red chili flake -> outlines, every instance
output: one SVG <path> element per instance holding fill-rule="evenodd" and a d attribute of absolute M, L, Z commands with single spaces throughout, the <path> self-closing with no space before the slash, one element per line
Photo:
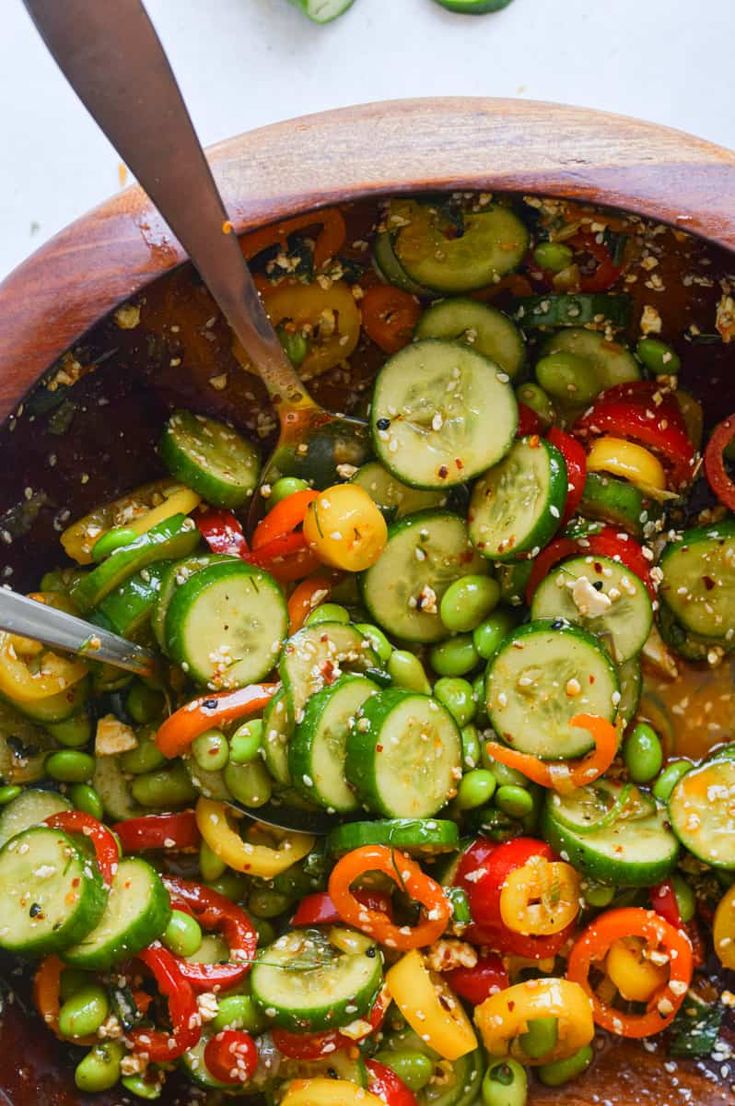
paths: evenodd
<path fill-rule="evenodd" d="M 438 473 L 439 477 L 443 479 L 447 477 L 448 471 L 447 466 L 443 465 L 439 467 Z"/>
<path fill-rule="evenodd" d="M 710 577 L 705 575 L 706 576 L 701 577 L 707 591 L 711 591 L 716 585 L 714 580 Z"/>
<path fill-rule="evenodd" d="M 376 751 L 378 752 L 382 752 L 384 748 L 385 747 L 381 744 L 377 744 L 376 747 Z"/>

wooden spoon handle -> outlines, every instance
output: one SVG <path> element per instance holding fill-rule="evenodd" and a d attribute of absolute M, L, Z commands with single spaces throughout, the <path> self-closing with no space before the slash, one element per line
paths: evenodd
<path fill-rule="evenodd" d="M 140 0 L 118 0 L 114 3 L 85 0 L 23 0 L 49 50 L 76 93 L 136 177 L 188 253 L 266 385 L 273 401 L 289 408 L 315 406 L 285 355 L 262 305 L 170 65 L 159 38 Z"/>

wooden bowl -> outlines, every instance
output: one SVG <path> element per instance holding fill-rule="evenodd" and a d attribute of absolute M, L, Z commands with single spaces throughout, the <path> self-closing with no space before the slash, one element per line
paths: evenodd
<path fill-rule="evenodd" d="M 359 106 L 277 124 L 222 143 L 210 151 L 214 171 L 237 233 L 326 203 L 347 202 L 390 193 L 449 190 L 514 191 L 572 198 L 625 209 L 686 230 L 713 242 L 724 265 L 735 248 L 735 154 L 694 137 L 627 118 L 549 104 L 510 100 L 445 99 L 404 101 Z M 161 347 L 149 331 L 144 342 L 131 341 L 121 329 L 113 349 L 114 324 L 104 319 L 118 304 L 141 292 L 184 260 L 183 252 L 143 193 L 131 187 L 60 233 L 0 284 L 0 448 L 0 537 L 12 539 L 0 561 L 3 577 L 17 587 L 30 586 L 51 562 L 66 516 L 150 476 L 154 443 L 170 393 L 185 404 L 188 382 L 175 379 L 166 360 L 165 380 L 153 391 L 148 384 L 163 363 Z M 606 1045 L 590 1073 L 564 1091 L 534 1089 L 531 1103 L 563 1102 L 568 1106 L 682 1106 L 722 1106 L 735 1103 L 735 1071 L 682 1063 L 667 1071 L 663 1056 L 628 1044 Z M 86 1097 L 74 1089 L 67 1052 L 15 1002 L 7 1006 L 0 1022 L 0 1098 L 16 1106 L 67 1106 L 73 1102 L 120 1103 L 121 1094 Z M 85 352 L 93 367 L 109 362 L 84 382 L 84 403 L 73 411 L 71 431 L 56 438 L 46 416 L 80 361 L 60 360 L 72 346 Z M 157 306 L 202 310 L 196 279 L 186 268 L 159 298 Z M 47 370 L 60 364 L 64 375 L 31 391 Z M 239 391 L 234 400 L 247 403 L 252 393 Z M 125 448 L 116 450 L 113 443 L 124 432 Z M 187 395 L 202 398 L 195 380 Z M 152 367 L 147 378 L 141 367 L 147 358 Z M 229 411 L 213 401 L 212 410 Z"/>

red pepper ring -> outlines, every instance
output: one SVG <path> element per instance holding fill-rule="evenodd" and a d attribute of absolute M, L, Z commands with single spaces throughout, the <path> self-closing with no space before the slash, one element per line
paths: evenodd
<path fill-rule="evenodd" d="M 381 1100 L 388 1106 L 418 1106 L 418 1099 L 403 1081 L 392 1069 L 376 1060 L 370 1058 L 365 1064 L 368 1076 L 368 1092 Z"/>
<path fill-rule="evenodd" d="M 247 1031 L 230 1029 L 219 1032 L 208 1041 L 204 1050 L 204 1064 L 213 1077 L 218 1081 L 230 1084 L 247 1083 L 252 1077 L 258 1064 L 258 1053 L 252 1036 Z"/>
<path fill-rule="evenodd" d="M 165 875 L 163 881 L 171 897 L 172 907 L 191 914 L 205 930 L 219 932 L 229 947 L 230 963 L 208 964 L 177 958 L 179 972 L 196 992 L 209 991 L 215 986 L 221 991 L 229 989 L 243 979 L 252 966 L 257 946 L 257 934 L 247 914 L 223 895 L 201 884 Z"/>
<path fill-rule="evenodd" d="M 583 496 L 587 472 L 586 455 L 585 450 L 578 441 L 555 426 L 551 426 L 546 436 L 548 441 L 561 452 L 566 466 L 568 487 L 566 500 L 561 519 L 561 525 L 566 524 L 575 514 Z"/>
<path fill-rule="evenodd" d="M 622 271 L 622 267 L 615 264 L 609 249 L 604 243 L 598 242 L 595 233 L 585 231 L 581 231 L 568 240 L 568 244 L 574 248 L 575 252 L 587 254 L 592 258 L 595 263 L 594 271 L 586 272 L 580 268 L 580 277 L 579 288 L 584 293 L 595 293 L 607 291 L 614 286 Z"/>
<path fill-rule="evenodd" d="M 214 554 L 235 555 L 244 560 L 249 560 L 249 547 L 241 525 L 233 513 L 222 509 L 209 508 L 198 512 L 195 516 L 196 525 L 210 549 Z"/>
<path fill-rule="evenodd" d="M 346 854 L 338 860 L 330 875 L 328 887 L 329 896 L 343 921 L 390 948 L 405 950 L 431 945 L 445 931 L 451 916 L 451 908 L 441 886 L 424 872 L 418 864 L 404 853 L 381 845 L 361 847 Z M 414 927 L 395 925 L 383 911 L 372 909 L 359 901 L 351 890 L 351 884 L 367 871 L 381 871 L 424 908 L 422 920 Z"/>
<path fill-rule="evenodd" d="M 291 921 L 292 926 L 334 925 L 340 922 L 340 916 L 330 898 L 326 892 L 317 892 L 306 896 L 301 900 Z M 365 906 L 384 913 L 392 920 L 392 904 L 389 896 L 382 892 L 369 889 L 359 889 L 354 892 L 354 897 Z"/>
<path fill-rule="evenodd" d="M 652 908 L 666 921 L 677 928 L 683 928 L 683 924 L 674 887 L 670 879 L 650 888 L 650 899 Z"/>
<path fill-rule="evenodd" d="M 194 810 L 171 813 L 150 814 L 116 823 L 111 827 L 118 836 L 124 853 L 135 853 L 151 850 L 181 851 L 198 847 L 201 841 Z"/>
<path fill-rule="evenodd" d="M 713 430 L 706 448 L 704 456 L 704 469 L 706 477 L 712 491 L 720 502 L 730 510 L 735 512 L 735 484 L 729 475 L 725 462 L 724 451 L 728 447 L 735 437 L 735 415 L 730 415 L 716 426 Z"/>
<path fill-rule="evenodd" d="M 94 849 L 96 859 L 103 881 L 109 888 L 117 871 L 119 860 L 119 850 L 117 842 L 112 832 L 94 817 L 82 811 L 73 810 L 60 812 L 46 818 L 44 823 L 51 828 L 74 834 L 80 834 L 90 839 Z"/>
<path fill-rule="evenodd" d="M 152 1063 L 167 1063 L 178 1058 L 197 1043 L 201 1034 L 201 1020 L 193 988 L 180 972 L 180 962 L 171 952 L 159 945 L 154 945 L 136 954 L 136 959 L 148 967 L 155 978 L 159 991 L 167 1000 L 172 1030 L 136 1028 L 129 1033 L 135 1054 L 148 1057 Z"/>

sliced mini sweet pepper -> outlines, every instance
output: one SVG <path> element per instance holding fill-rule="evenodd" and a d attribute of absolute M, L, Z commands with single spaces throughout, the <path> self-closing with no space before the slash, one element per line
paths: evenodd
<path fill-rule="evenodd" d="M 269 829 L 268 834 L 276 845 L 244 840 L 230 824 L 228 813 L 232 810 L 222 803 L 201 797 L 196 808 L 197 823 L 203 838 L 215 854 L 232 869 L 265 879 L 271 879 L 304 858 L 314 847 L 315 839 L 312 835 Z"/>
<path fill-rule="evenodd" d="M 390 968 L 386 976 L 386 981 L 390 994 L 407 1022 L 422 1039 L 443 1058 L 453 1061 L 477 1048 L 477 1039 L 471 1024 L 460 1002 L 443 979 L 429 970 L 420 951 L 412 949 Z"/>
<path fill-rule="evenodd" d="M 257 946 L 257 933 L 245 911 L 223 895 L 199 883 L 171 876 L 164 876 L 164 883 L 170 895 L 172 908 L 192 915 L 205 930 L 219 932 L 229 947 L 229 962 L 211 964 L 185 959 L 179 960 L 179 971 L 196 991 L 210 991 L 215 987 L 224 991 L 239 983 L 250 970 Z"/>

